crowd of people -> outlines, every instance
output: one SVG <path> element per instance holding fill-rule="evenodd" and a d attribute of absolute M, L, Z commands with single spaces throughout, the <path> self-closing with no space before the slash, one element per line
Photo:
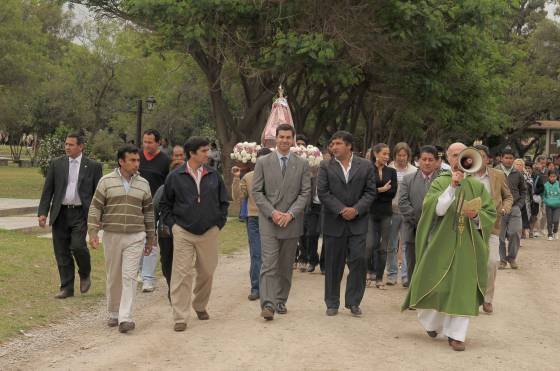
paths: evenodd
<path fill-rule="evenodd" d="M 522 239 L 540 236 L 545 227 L 548 240 L 558 239 L 560 212 L 559 162 L 539 156 L 534 163 L 516 158 L 509 147 L 492 159 L 489 147 L 479 144 L 469 149 L 462 143 L 452 143 L 447 149 L 425 144 L 415 157 L 406 142 L 391 147 L 379 142 L 362 157 L 355 151 L 353 134 L 340 130 L 330 138 L 319 167 L 310 167 L 307 161 L 289 150 L 294 144 L 309 145 L 306 136 L 296 135 L 293 127 L 284 123 L 276 128 L 276 148 L 261 148 L 254 168 L 233 167 L 232 199 L 241 202 L 249 246 L 249 301 L 260 301 L 261 316 L 268 321 L 286 313 L 294 269 L 312 274 L 318 266 L 324 277 L 324 299 L 327 316 L 337 316 L 340 306 L 340 289 L 346 265 L 349 269 L 343 303 L 353 316 L 362 316 L 360 305 L 368 286 L 383 290 L 400 282 L 408 290 L 402 310 L 417 310 L 418 318 L 429 337 L 445 336 L 453 350 L 463 351 L 470 318 L 480 312 L 493 313 L 493 299 L 498 269 L 519 269 L 518 254 Z M 207 165 L 216 150 L 206 138 L 192 136 L 183 146 L 163 147 L 159 131 L 151 129 L 144 132 L 142 149 L 128 144 L 117 151 L 118 168 L 103 177 L 101 164 L 83 156 L 84 140 L 79 134 L 69 134 L 65 141 L 65 156 L 53 160 L 48 169 L 38 212 L 38 223 L 44 227 L 50 214 L 54 250 L 60 276 L 60 292 L 54 297 L 63 299 L 74 295 L 75 264 L 80 278 L 80 293 L 86 293 L 91 285 L 91 262 L 85 234 L 92 249 L 99 248 L 101 231 L 105 258 L 108 325 L 124 333 L 134 330 L 133 309 L 139 276 L 143 292 L 154 291 L 158 252 L 167 286 L 175 331 L 186 331 L 191 306 L 200 320 L 210 319 L 207 309 L 218 259 L 218 236 L 227 219 L 230 198 L 218 169 Z M 475 151 L 481 160 L 475 171 L 468 172 L 462 164 L 466 151 Z"/>

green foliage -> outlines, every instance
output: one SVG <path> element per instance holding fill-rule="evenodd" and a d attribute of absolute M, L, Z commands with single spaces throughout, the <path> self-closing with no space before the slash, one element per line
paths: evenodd
<path fill-rule="evenodd" d="M 104 129 L 97 132 L 93 137 L 91 141 L 91 156 L 98 160 L 105 162 L 116 161 L 116 154 L 119 146 L 123 145 L 123 141 L 116 136 L 110 133 L 105 129 Z"/>

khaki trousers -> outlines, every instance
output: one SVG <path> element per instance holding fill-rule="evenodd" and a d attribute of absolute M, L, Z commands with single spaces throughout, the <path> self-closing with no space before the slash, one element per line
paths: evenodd
<path fill-rule="evenodd" d="M 107 277 L 106 282 L 107 308 L 111 318 L 118 318 L 119 322 L 132 322 L 133 304 L 137 289 L 137 280 L 136 280 L 140 259 L 144 251 L 146 232 L 128 233 L 114 233 L 105 231 L 102 238 L 104 249 L 106 272 Z"/>
<path fill-rule="evenodd" d="M 194 289 L 194 297 L 192 301 L 192 306 L 195 311 L 205 311 L 210 297 L 213 275 L 218 263 L 218 227 L 213 227 L 202 235 L 195 235 L 177 225 L 173 225 L 172 231 L 174 242 L 174 248 L 170 292 L 174 323 L 186 323 L 190 312 L 193 275 L 196 270 L 196 279 Z"/>
<path fill-rule="evenodd" d="M 497 267 L 500 260 L 499 251 L 499 237 L 496 235 L 490 235 L 489 242 L 489 249 L 488 268 L 487 273 L 488 271 L 487 285 L 484 302 L 488 303 L 492 303 L 494 295 L 495 283 L 497 272 Z"/>

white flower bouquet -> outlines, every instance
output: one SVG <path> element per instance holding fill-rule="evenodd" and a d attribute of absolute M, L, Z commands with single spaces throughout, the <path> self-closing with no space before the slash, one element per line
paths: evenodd
<path fill-rule="evenodd" d="M 241 142 L 234 145 L 233 151 L 230 155 L 232 160 L 240 162 L 244 164 L 251 163 L 256 163 L 257 153 L 262 147 L 255 142 Z"/>
<path fill-rule="evenodd" d="M 322 153 L 319 148 L 311 145 L 305 146 L 301 145 L 297 146 L 291 148 L 291 152 L 308 161 L 310 167 L 318 167 L 320 163 L 323 159 Z"/>

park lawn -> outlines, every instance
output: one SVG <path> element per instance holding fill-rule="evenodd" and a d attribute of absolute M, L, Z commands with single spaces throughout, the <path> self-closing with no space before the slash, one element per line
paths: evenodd
<path fill-rule="evenodd" d="M 20 168 L 11 164 L 10 166 L 0 166 L 0 198 L 40 199 L 44 180 L 38 168 Z"/>
<path fill-rule="evenodd" d="M 10 338 L 19 334 L 21 330 L 25 331 L 31 328 L 41 326 L 75 316 L 81 311 L 94 309 L 100 301 L 105 299 L 105 276 L 103 250 L 92 250 L 92 286 L 89 292 L 83 296 L 79 292 L 79 278 L 76 273 L 75 297 L 62 300 L 52 298 L 58 292 L 59 280 L 51 240 L 27 235 L 20 233 L 0 230 L 0 319 L 0 344 Z M 232 254 L 239 250 L 247 250 L 247 239 L 245 229 L 245 224 L 237 220 L 229 220 L 220 234 L 220 253 L 225 255 Z M 156 275 L 161 276 L 161 271 L 158 266 Z"/>

